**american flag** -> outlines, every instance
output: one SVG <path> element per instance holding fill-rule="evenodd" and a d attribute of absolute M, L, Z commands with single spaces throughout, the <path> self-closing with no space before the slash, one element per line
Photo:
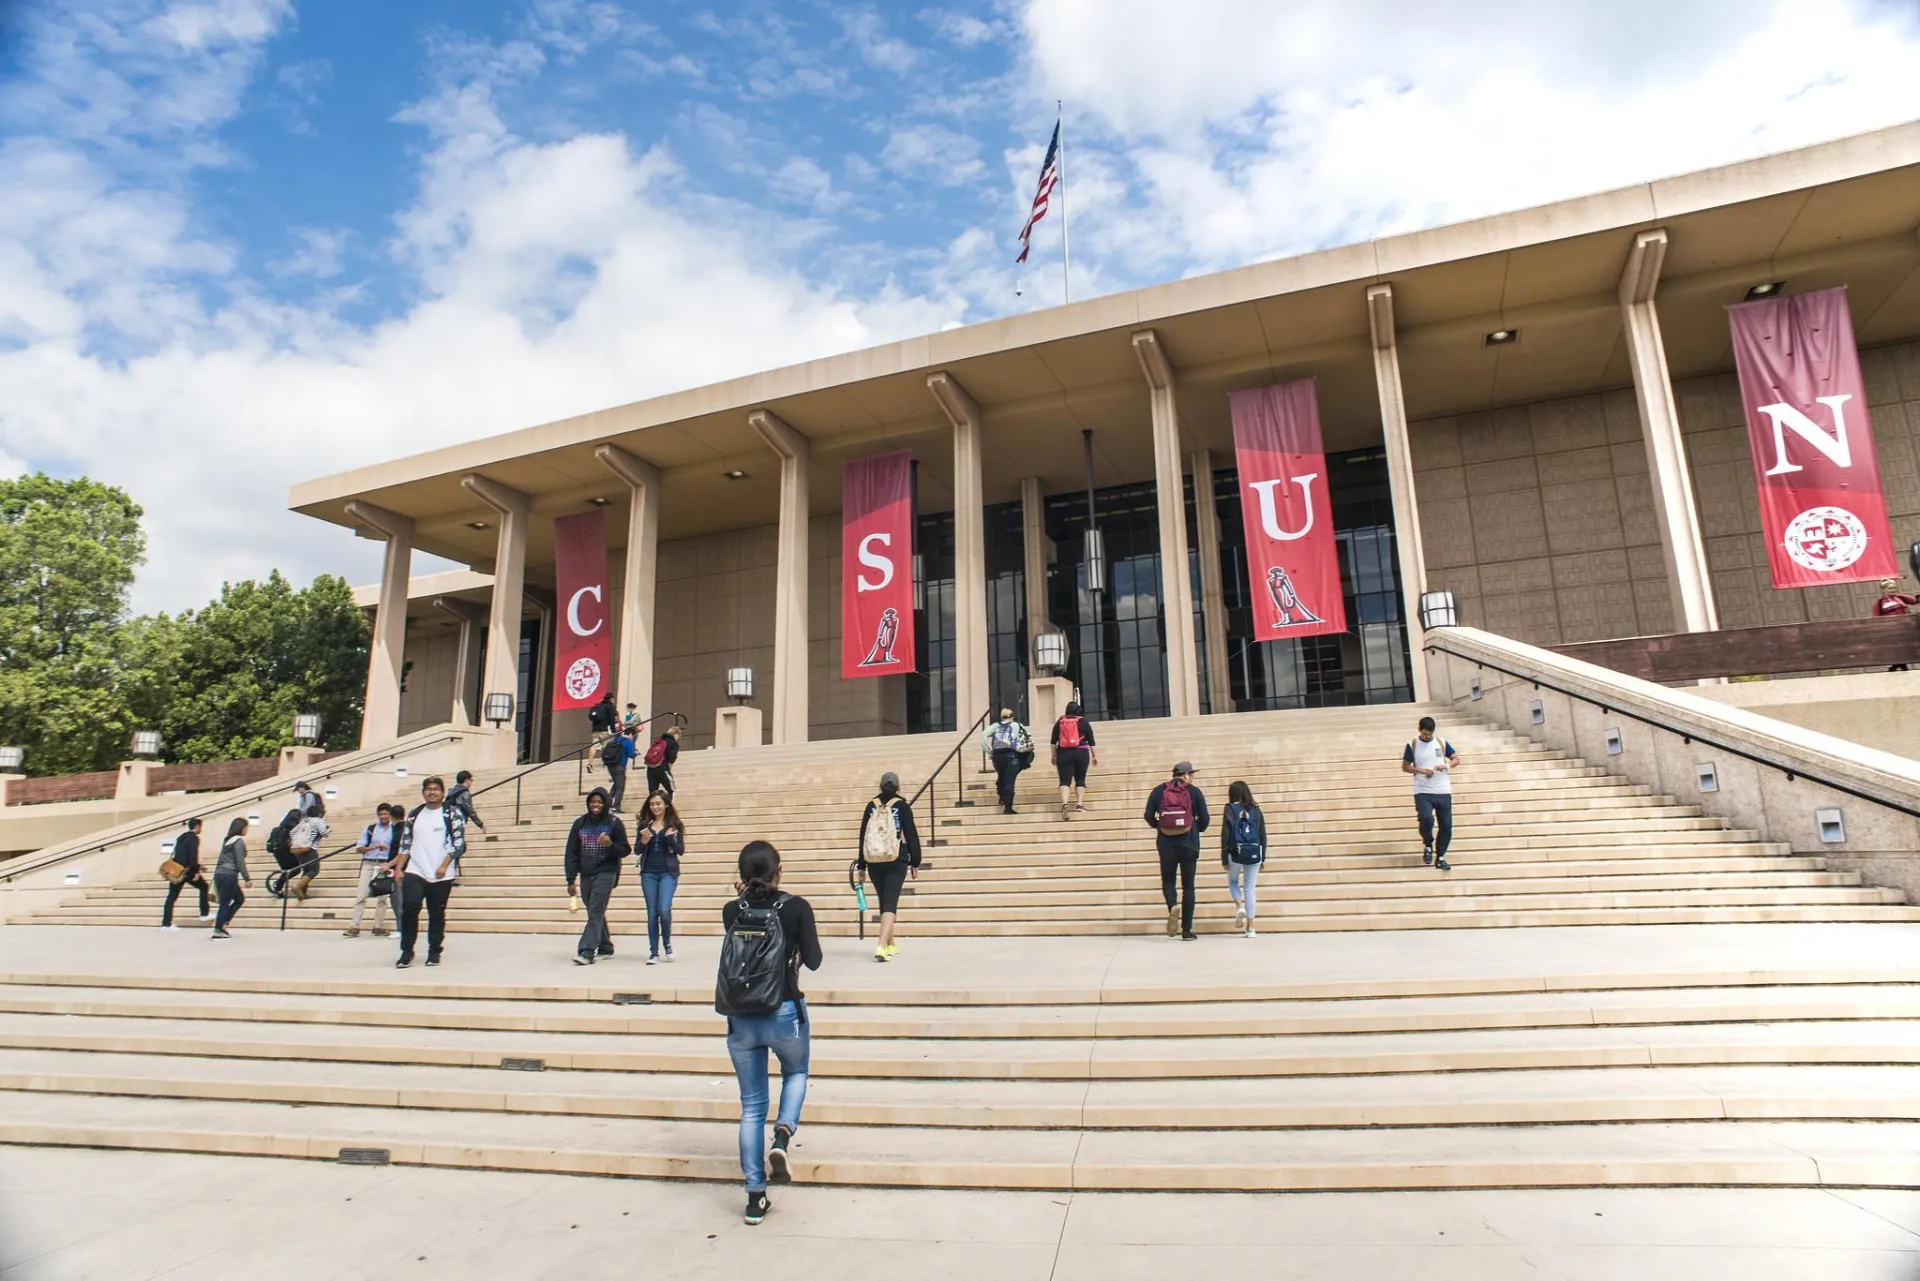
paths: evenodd
<path fill-rule="evenodd" d="M 1023 263 L 1027 260 L 1030 249 L 1030 237 L 1034 226 L 1048 211 L 1050 197 L 1059 179 L 1058 163 L 1061 125 L 1057 122 L 1043 165 L 1029 217 L 1019 236 L 1021 249 L 1015 264 Z"/>

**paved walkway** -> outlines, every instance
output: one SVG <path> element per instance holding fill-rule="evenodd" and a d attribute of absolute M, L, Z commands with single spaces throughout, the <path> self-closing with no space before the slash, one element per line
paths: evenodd
<path fill-rule="evenodd" d="M 1468 1192 L 1273 1196 L 973 1193 L 779 1188 L 774 1214 L 758 1229 L 740 1223 L 735 1190 L 692 1185 L 422 1169 L 367 1169 L 251 1158 L 0 1148 L 0 1277 L 8 1281 L 227 1281 L 558 1279 L 613 1275 L 733 1281 L 742 1276 L 888 1281 L 991 1277 L 998 1281 L 1288 1281 L 1325 1278 L 1442 1281 L 1910 1281 L 1920 1274 L 1920 1193 L 1686 1190 Z"/>

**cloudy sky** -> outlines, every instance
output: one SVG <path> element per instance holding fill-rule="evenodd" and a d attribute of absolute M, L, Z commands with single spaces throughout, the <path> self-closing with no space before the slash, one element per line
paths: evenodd
<path fill-rule="evenodd" d="M 376 575 L 375 547 L 283 510 L 291 481 L 751 371 L 1059 301 L 1058 224 L 1045 223 L 1027 268 L 1011 265 L 1057 98 L 1065 98 L 1076 298 L 1582 193 L 1866 130 L 1920 115 L 1920 5 L 1911 0 L 1609 0 L 1609 4 L 1444 0 L 1186 0 L 1174 21 L 1164 0 L 980 0 L 949 5 L 552 0 L 0 0 L 0 469 L 91 475 L 127 487 L 147 509 L 152 556 L 134 592 L 139 609 L 195 606 L 231 579 L 266 573 Z"/>

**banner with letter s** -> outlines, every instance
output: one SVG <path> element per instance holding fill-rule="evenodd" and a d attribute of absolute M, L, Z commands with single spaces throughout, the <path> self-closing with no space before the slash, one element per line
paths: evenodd
<path fill-rule="evenodd" d="M 552 706 L 554 710 L 584 708 L 596 703 L 611 686 L 611 630 L 604 511 L 598 510 L 554 520 L 556 593 L 555 673 Z"/>
<path fill-rule="evenodd" d="M 842 614 L 842 676 L 848 679 L 909 673 L 916 670 L 912 569 L 912 470 L 910 453 L 901 452 L 847 462 L 843 469 Z"/>
<path fill-rule="evenodd" d="M 1773 586 L 1778 590 L 1899 576 L 1844 285 L 1809 294 L 1776 297 L 1730 305 L 1728 311 Z"/>
<path fill-rule="evenodd" d="M 1256 640 L 1277 640 L 1347 631 L 1347 623 L 1314 381 L 1309 378 L 1232 394 L 1230 398 Z"/>

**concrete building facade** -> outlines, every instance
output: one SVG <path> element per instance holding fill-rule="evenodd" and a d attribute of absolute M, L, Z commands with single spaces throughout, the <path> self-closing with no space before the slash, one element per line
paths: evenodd
<path fill-rule="evenodd" d="M 378 617 L 367 704 L 367 742 L 480 712 L 487 693 L 512 692 L 527 755 L 555 754 L 586 737 L 583 716 L 542 714 L 549 688 L 553 517 L 607 507 L 619 690 L 648 710 L 684 713 L 693 746 L 710 742 L 728 668 L 752 667 L 769 742 L 952 728 L 998 703 L 1023 704 L 1035 634 L 1065 631 L 1074 659 L 1067 675 L 1106 717 L 1410 699 L 1421 693 L 1416 600 L 1423 589 L 1453 590 L 1468 624 L 1540 644 L 1862 615 L 1873 589 L 1771 590 L 1724 307 L 1756 290 L 1848 289 L 1895 540 L 1920 538 L 1920 123 L 1720 169 L 984 323 L 525 429 L 295 486 L 293 508 L 387 541 L 383 581 L 362 594 Z M 1249 631 L 1228 398 L 1233 392 L 1307 375 L 1316 378 L 1353 631 L 1320 641 L 1254 642 Z M 917 461 L 921 675 L 850 681 L 839 678 L 839 467 L 849 458 L 909 449 Z M 1107 556 L 1099 595 L 1086 590 L 1088 494 Z M 414 548 L 470 565 L 470 572 L 409 581 Z"/>

